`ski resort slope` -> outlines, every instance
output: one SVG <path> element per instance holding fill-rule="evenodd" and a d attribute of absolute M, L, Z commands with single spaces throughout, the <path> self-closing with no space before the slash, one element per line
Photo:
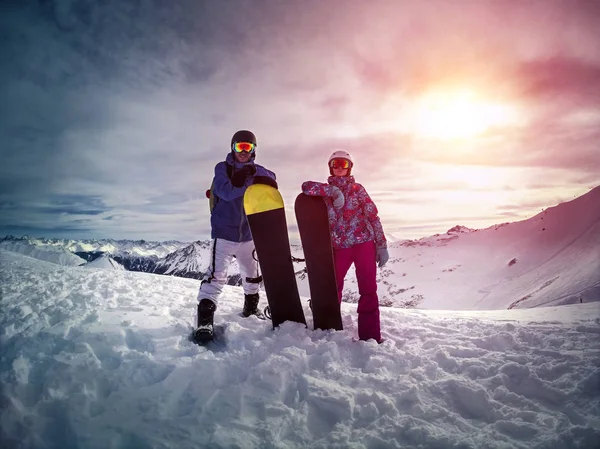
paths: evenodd
<path fill-rule="evenodd" d="M 600 186 L 577 198 L 547 209 L 527 220 L 499 225 L 476 231 L 461 229 L 415 241 L 390 243 L 390 261 L 379 274 L 378 281 L 380 299 L 397 307 L 414 307 L 430 309 L 478 310 L 521 308 L 600 301 Z M 346 297 L 358 296 L 355 278 L 351 272 L 348 277 Z"/>
<path fill-rule="evenodd" d="M 384 343 L 352 341 L 357 335 L 355 305 L 342 304 L 344 332 L 313 331 L 309 307 L 304 307 L 309 327 L 287 322 L 273 332 L 268 321 L 240 317 L 243 299 L 241 288 L 226 286 L 215 320 L 225 326 L 224 338 L 209 349 L 189 343 L 188 336 L 194 316 L 199 281 L 144 273 L 61 266 L 0 249 L 0 378 L 1 384 L 0 439 L 4 448 L 272 448 L 558 448 L 592 448 L 600 442 L 600 303 L 528 309 L 466 312 L 381 308 Z M 500 296 L 501 284 L 493 290 Z"/>

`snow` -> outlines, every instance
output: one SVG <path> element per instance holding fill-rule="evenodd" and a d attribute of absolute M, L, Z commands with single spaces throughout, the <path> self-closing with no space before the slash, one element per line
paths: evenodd
<path fill-rule="evenodd" d="M 33 258 L 50 262 L 60 265 L 71 266 L 75 266 L 84 264 L 87 262 L 80 257 L 62 248 L 49 248 L 42 246 L 33 245 L 26 241 L 0 241 L 0 249 L 22 254 Z"/>
<path fill-rule="evenodd" d="M 120 240 L 106 239 L 96 240 L 88 239 L 82 240 L 37 238 L 25 236 L 21 238 L 17 239 L 11 236 L 7 236 L 8 241 L 18 241 L 21 245 L 25 246 L 29 245 L 44 249 L 49 252 L 53 250 L 61 251 L 65 250 L 72 253 L 81 252 L 102 252 L 113 256 L 120 255 L 129 255 L 146 257 L 155 256 L 161 258 L 187 245 L 187 243 L 175 241 L 155 242 L 140 240 Z M 1 245 L 7 242 L 0 242 Z"/>
<path fill-rule="evenodd" d="M 125 269 L 124 267 L 109 256 L 104 255 L 90 262 L 85 265 L 86 268 L 97 268 L 113 270 L 119 270 L 124 271 Z"/>
<path fill-rule="evenodd" d="M 179 272 L 206 272 L 210 263 L 211 253 L 210 251 L 211 247 L 210 241 L 205 242 L 195 242 L 168 255 L 157 263 L 157 268 L 167 267 L 163 274 L 171 274 Z M 239 273 L 239 268 L 237 268 L 237 273 Z"/>
<path fill-rule="evenodd" d="M 524 308 L 592 301 L 600 301 L 600 186 L 578 198 L 547 209 L 527 220 L 499 225 L 476 231 L 457 226 L 442 235 L 432 236 L 416 241 L 390 243 L 390 261 L 378 276 L 380 300 L 398 307 L 416 305 L 420 308 L 466 310 Z M 355 277 L 351 272 L 347 279 L 344 295 L 350 299 L 358 297 Z"/>
<path fill-rule="evenodd" d="M 240 316 L 243 299 L 241 288 L 226 286 L 215 321 L 225 326 L 224 339 L 208 348 L 196 346 L 187 340 L 194 317 L 199 281 L 144 273 L 62 266 L 0 249 L 0 373 L 1 383 L 0 439 L 5 448 L 285 448 L 300 447 L 323 448 L 593 448 L 600 442 L 600 302 L 530 309 L 468 311 L 471 299 L 453 300 L 453 310 L 414 310 L 384 307 L 381 311 L 384 343 L 356 341 L 356 305 L 342 304 L 344 331 L 312 331 L 312 316 L 303 297 L 308 327 L 290 322 L 273 331 L 269 322 Z M 494 287 L 501 296 L 503 284 Z"/>

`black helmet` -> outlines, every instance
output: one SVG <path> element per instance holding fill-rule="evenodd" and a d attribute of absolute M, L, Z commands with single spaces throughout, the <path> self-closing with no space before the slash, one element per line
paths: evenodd
<path fill-rule="evenodd" d="M 230 146 L 232 147 L 234 143 L 239 142 L 247 142 L 252 143 L 256 146 L 257 145 L 256 136 L 251 131 L 247 130 L 238 130 L 232 137 Z"/>

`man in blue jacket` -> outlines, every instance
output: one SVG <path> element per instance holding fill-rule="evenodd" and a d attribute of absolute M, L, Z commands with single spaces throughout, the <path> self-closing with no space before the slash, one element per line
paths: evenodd
<path fill-rule="evenodd" d="M 277 188 L 276 177 L 273 172 L 255 163 L 257 142 L 254 134 L 247 130 L 239 130 L 232 136 L 230 151 L 225 161 L 218 163 L 215 167 L 212 190 L 214 201 L 211 217 L 211 235 L 212 241 L 210 262 L 207 274 L 201 284 L 198 295 L 198 317 L 195 335 L 196 339 L 203 342 L 213 340 L 213 320 L 219 296 L 227 279 L 227 270 L 234 256 L 238 260 L 245 299 L 242 315 L 246 317 L 254 315 L 264 318 L 258 308 L 260 275 L 250 228 L 243 207 L 243 198 L 246 188 L 253 184 L 266 184 Z"/>

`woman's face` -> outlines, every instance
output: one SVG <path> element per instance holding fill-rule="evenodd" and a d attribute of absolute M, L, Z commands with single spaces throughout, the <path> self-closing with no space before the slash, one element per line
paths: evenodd
<path fill-rule="evenodd" d="M 334 176 L 338 177 L 342 177 L 347 175 L 348 169 L 344 168 L 333 168 L 333 172 Z"/>

